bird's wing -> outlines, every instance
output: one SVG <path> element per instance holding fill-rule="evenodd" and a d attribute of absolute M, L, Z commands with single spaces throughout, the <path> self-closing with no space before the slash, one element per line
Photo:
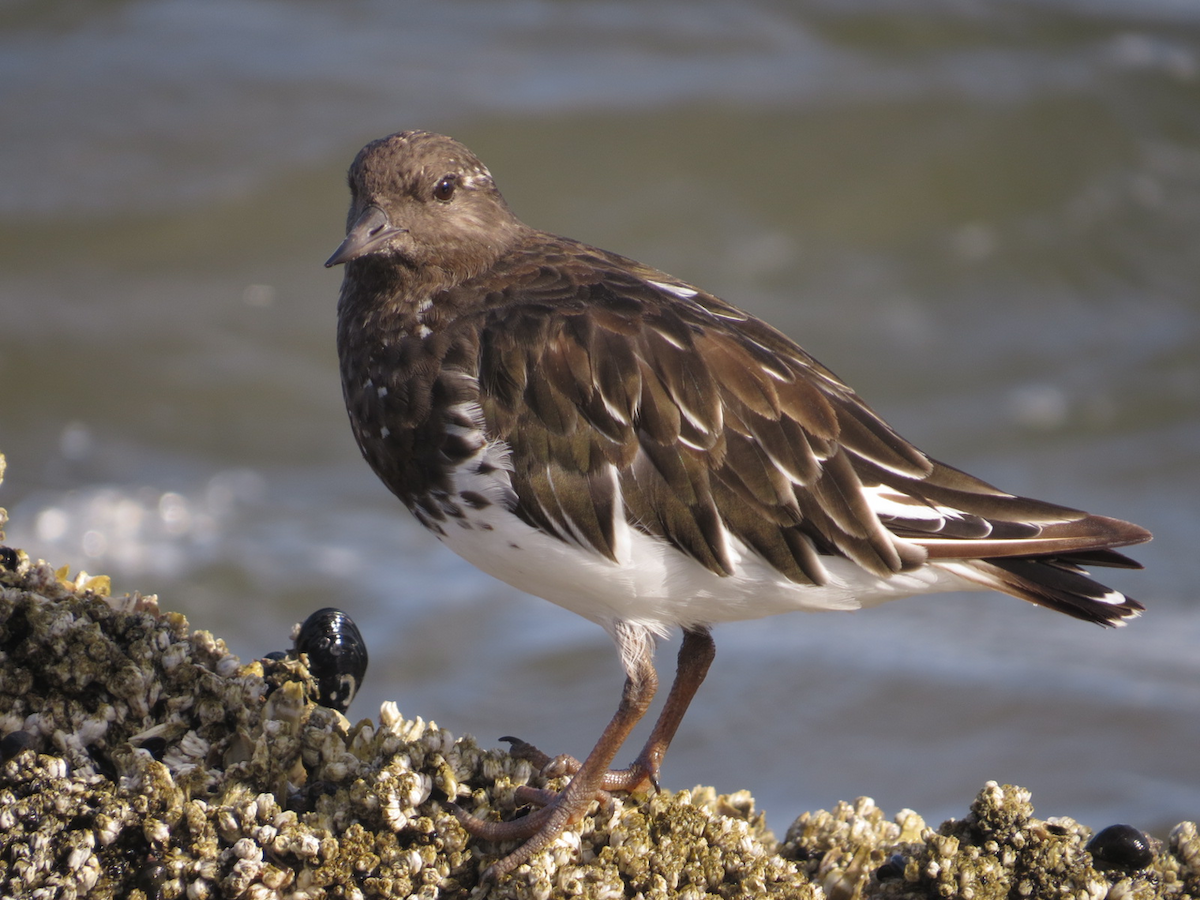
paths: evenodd
<path fill-rule="evenodd" d="M 730 537 L 735 537 L 796 583 L 824 583 L 822 556 L 841 555 L 882 576 L 941 560 L 1043 556 L 1110 565 L 1137 565 L 1109 549 L 1146 540 L 1148 532 L 1127 523 L 1009 494 L 930 458 L 896 433 L 835 376 L 777 330 L 704 292 L 626 259 L 593 251 L 506 276 L 480 315 L 479 385 L 486 428 L 510 446 L 516 513 L 535 528 L 616 559 L 619 521 L 667 541 L 717 574 L 731 573 Z"/>

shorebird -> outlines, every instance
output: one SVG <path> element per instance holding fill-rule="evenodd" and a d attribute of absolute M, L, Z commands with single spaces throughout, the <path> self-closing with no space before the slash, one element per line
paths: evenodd
<path fill-rule="evenodd" d="M 479 839 L 522 842 L 487 869 L 493 880 L 529 859 L 583 817 L 598 792 L 657 786 L 662 759 L 715 654 L 710 625 L 800 610 L 852 610 L 923 592 L 993 589 L 1100 625 L 1117 625 L 1141 612 L 1141 604 L 1093 580 L 1082 566 L 1140 567 L 1115 549 L 1149 540 L 1150 532 L 1126 522 L 1008 493 L 929 457 L 894 431 L 841 380 L 778 330 L 702 289 L 637 261 L 526 226 L 510 211 L 487 168 L 462 143 L 415 130 L 391 135 L 364 146 L 349 171 L 351 202 L 345 239 L 325 265 L 346 265 L 338 307 L 338 347 L 344 396 L 356 441 L 371 468 L 425 526 L 468 562 L 510 584 L 602 625 L 615 642 L 627 678 L 617 710 L 587 759 L 553 758 L 512 737 L 513 748 L 549 772 L 574 775 L 562 792 L 524 791 L 540 808 L 513 822 L 484 821 L 454 807 L 463 826 Z M 684 631 L 675 680 L 645 747 L 627 769 L 610 771 L 611 761 L 655 694 L 654 646 L 675 627 Z"/>

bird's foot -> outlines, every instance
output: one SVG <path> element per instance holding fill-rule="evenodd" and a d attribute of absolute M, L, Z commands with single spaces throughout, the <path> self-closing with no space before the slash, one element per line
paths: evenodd
<path fill-rule="evenodd" d="M 515 850 L 491 864 L 482 874 L 482 881 L 493 882 L 510 872 L 555 841 L 566 829 L 580 821 L 586 814 L 598 791 L 585 785 L 574 791 L 570 789 L 576 784 L 574 780 L 561 792 L 530 790 L 534 794 L 526 800 L 544 804 L 538 809 L 519 819 L 503 822 L 483 820 L 467 812 L 456 804 L 448 805 L 451 811 L 465 830 L 474 837 L 494 843 L 510 841 L 524 841 Z"/>
<path fill-rule="evenodd" d="M 501 739 L 511 743 L 512 756 L 530 761 L 546 777 L 571 776 L 571 781 L 560 791 L 521 786 L 514 791 L 514 798 L 518 803 L 535 805 L 539 808 L 520 818 L 505 822 L 490 821 L 478 818 L 452 803 L 449 807 L 463 828 L 474 837 L 491 842 L 524 841 L 513 852 L 495 862 L 484 871 L 483 880 L 492 882 L 511 871 L 551 844 L 565 830 L 582 820 L 595 800 L 603 804 L 609 801 L 611 791 L 631 792 L 652 787 L 657 790 L 657 772 L 652 773 L 640 756 L 628 769 L 603 771 L 597 775 L 581 774 L 582 763 L 568 755 L 551 757 L 525 741 L 509 736 Z"/>
<path fill-rule="evenodd" d="M 619 791 L 630 793 L 649 790 L 659 790 L 658 767 L 650 761 L 655 755 L 661 758 L 661 754 L 651 754 L 648 746 L 628 768 L 604 772 L 598 790 L 606 795 L 597 799 L 605 800 L 607 792 Z M 575 775 L 581 769 L 581 763 L 575 758 L 567 754 L 551 757 L 532 745 L 516 737 L 506 736 L 499 739 L 511 744 L 510 752 L 513 757 L 528 760 L 543 777 L 550 778 Z M 526 801 L 546 805 L 537 799 L 538 795 L 554 797 L 555 792 L 528 788 Z"/>

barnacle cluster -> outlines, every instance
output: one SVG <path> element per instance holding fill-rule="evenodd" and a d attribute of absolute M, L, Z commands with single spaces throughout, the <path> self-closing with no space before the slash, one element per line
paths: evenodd
<path fill-rule="evenodd" d="M 338 712 L 315 703 L 320 691 L 303 656 L 241 662 L 217 639 L 143 595 L 109 596 L 109 581 L 31 561 L 19 550 L 0 547 L 0 897 L 189 898 L 593 898 L 966 898 L 1019 897 L 1200 898 L 1200 838 L 1193 823 L 1177 825 L 1165 845 L 1118 830 L 1087 851 L 1089 830 L 1068 819 L 1037 820 L 1024 790 L 988 784 L 964 819 L 931 830 L 914 811 L 887 818 L 868 798 L 799 818 L 778 844 L 746 792 L 721 797 L 709 788 L 610 798 L 545 851 L 494 885 L 480 887 L 479 874 L 508 847 L 487 845 L 467 836 L 447 807 L 452 799 L 480 817 L 519 816 L 514 790 L 522 784 L 559 788 L 501 749 L 488 750 L 384 703 L 378 719 L 351 723 Z"/>
<path fill-rule="evenodd" d="M 1141 900 L 1200 897 L 1200 844 L 1195 823 L 1183 822 L 1172 830 L 1165 845 L 1126 825 L 1111 830 L 1115 837 L 1102 854 L 1089 839 L 1092 830 L 1066 817 L 1035 819 L 1027 789 L 989 782 L 975 799 L 966 818 L 948 820 L 936 830 L 928 828 L 917 813 L 905 809 L 889 820 L 868 797 L 837 805 L 832 811 L 801 815 L 791 827 L 779 849 L 781 856 L 798 861 L 831 900 L 870 898 L 894 900 L 932 900 L 937 897 L 970 900 L 1059 900 Z"/>

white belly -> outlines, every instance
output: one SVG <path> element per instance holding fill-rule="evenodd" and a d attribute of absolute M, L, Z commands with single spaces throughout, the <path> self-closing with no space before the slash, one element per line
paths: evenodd
<path fill-rule="evenodd" d="M 729 532 L 724 535 L 734 574 L 719 576 L 665 541 L 628 526 L 622 510 L 617 510 L 615 562 L 583 543 L 567 542 L 534 529 L 509 511 L 513 504 L 508 447 L 501 442 L 487 442 L 479 428 L 479 452 L 455 471 L 455 491 L 471 491 L 491 501 L 481 509 L 462 505 L 463 517 L 443 520 L 440 537 L 448 547 L 481 570 L 521 590 L 547 600 L 604 626 L 611 633 L 616 622 L 627 622 L 662 636 L 674 628 L 758 618 L 793 611 L 854 610 L 910 595 L 951 590 L 980 590 L 979 586 L 934 563 L 912 572 L 882 578 L 841 557 L 825 557 L 828 582 L 821 586 L 793 583 Z M 485 475 L 477 470 L 480 461 L 488 463 Z M 472 417 L 481 420 L 476 408 L 468 409 Z"/>
<path fill-rule="evenodd" d="M 444 544 L 473 565 L 514 587 L 564 607 L 611 630 L 612 622 L 623 621 L 640 625 L 662 636 L 674 626 L 693 626 L 757 618 L 792 611 L 852 610 L 905 596 L 949 590 L 975 590 L 979 587 L 936 565 L 884 579 L 867 572 L 845 558 L 828 558 L 824 561 L 830 577 L 826 586 L 802 585 L 789 580 L 735 538 L 731 545 L 735 574 L 721 577 L 664 541 L 631 528 L 622 560 L 615 562 L 586 547 L 565 542 L 530 527 L 502 507 L 494 505 L 445 524 Z"/>

